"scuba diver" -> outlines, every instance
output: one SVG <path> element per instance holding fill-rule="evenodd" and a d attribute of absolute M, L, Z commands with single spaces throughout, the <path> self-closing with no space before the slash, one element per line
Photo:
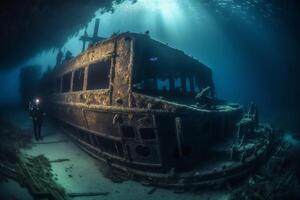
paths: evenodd
<path fill-rule="evenodd" d="M 29 110 L 30 116 L 31 116 L 33 120 L 34 134 L 36 141 L 40 140 L 44 140 L 43 139 L 41 135 L 41 129 L 43 121 L 43 118 L 45 114 L 40 104 L 40 101 L 37 97 L 33 102 L 29 102 Z"/>

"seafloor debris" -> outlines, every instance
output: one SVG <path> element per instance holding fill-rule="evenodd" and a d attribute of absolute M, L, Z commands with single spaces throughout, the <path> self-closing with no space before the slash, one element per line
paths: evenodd
<path fill-rule="evenodd" d="M 256 173 L 249 177 L 245 183 L 241 186 L 234 190 L 231 196 L 231 200 L 263 200 L 296 199 L 300 199 L 299 168 L 299 159 L 297 158 L 299 154 L 299 149 L 296 145 L 292 145 L 282 141 L 277 150 L 274 154 Z"/>
<path fill-rule="evenodd" d="M 106 196 L 110 194 L 109 192 L 88 192 L 84 193 L 69 193 L 68 196 L 73 198 L 76 197 L 84 197 L 99 196 Z"/>
<path fill-rule="evenodd" d="M 7 178 L 13 179 L 20 183 L 22 186 L 26 186 L 31 194 L 37 199 L 42 198 L 53 199 L 57 200 L 64 199 L 69 199 L 65 192 L 63 188 L 56 183 L 52 178 L 53 176 L 50 163 L 48 159 L 42 155 L 36 156 L 34 157 L 21 154 L 20 151 L 21 148 L 26 148 L 30 147 L 31 142 L 31 138 L 30 134 L 26 134 L 26 130 L 24 130 L 14 126 L 8 121 L 4 119 L 0 118 L 1 127 L 0 128 L 0 177 L 2 177 L 0 180 L 3 181 Z"/>

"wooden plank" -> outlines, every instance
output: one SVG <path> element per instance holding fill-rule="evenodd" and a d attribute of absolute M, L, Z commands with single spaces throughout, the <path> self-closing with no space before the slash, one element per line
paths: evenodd
<path fill-rule="evenodd" d="M 106 196 L 110 194 L 110 192 L 83 192 L 79 193 L 68 193 L 68 196 L 72 198 L 77 197 L 82 197 L 86 196 L 84 197 L 93 196 Z"/>

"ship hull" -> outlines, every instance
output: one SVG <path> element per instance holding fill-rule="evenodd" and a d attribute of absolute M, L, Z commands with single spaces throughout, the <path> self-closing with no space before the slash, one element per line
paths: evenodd
<path fill-rule="evenodd" d="M 220 184 L 238 179 L 243 177 L 262 164 L 268 157 L 272 151 L 272 145 L 273 141 L 266 137 L 261 139 L 257 144 L 256 152 L 248 157 L 244 160 L 233 161 L 227 158 L 232 148 L 227 146 L 217 155 L 222 155 L 217 163 L 209 159 L 201 154 L 213 155 L 217 154 L 205 150 L 208 146 L 204 146 L 195 153 L 191 155 L 183 155 L 179 159 L 178 152 L 172 152 L 174 159 L 164 152 L 164 147 L 169 147 L 178 145 L 177 141 L 169 138 L 169 145 L 164 143 L 164 139 L 159 135 L 165 133 L 166 129 L 172 129 L 168 123 L 180 115 L 183 122 L 185 116 L 189 119 L 187 115 L 175 113 L 157 112 L 144 110 L 120 109 L 78 108 L 78 106 L 65 105 L 61 105 L 65 111 L 59 110 L 59 113 L 55 113 L 62 122 L 68 127 L 66 132 L 79 147 L 95 158 L 112 168 L 134 179 L 148 184 L 152 184 L 163 187 L 181 187 L 192 186 L 199 187 Z M 146 140 L 141 140 L 139 133 L 137 137 L 133 138 L 124 138 L 121 126 L 126 125 L 138 126 L 136 118 L 140 119 L 146 116 L 150 117 L 153 121 L 149 120 L 146 128 L 153 128 L 156 134 L 155 139 Z M 138 146 L 148 147 L 150 156 L 145 156 L 139 155 L 136 151 Z M 114 121 L 116 116 L 123 116 L 121 125 Z M 124 116 L 132 116 L 130 120 L 124 117 Z M 176 131 L 172 133 L 175 139 Z M 72 109 L 71 113 L 65 110 Z M 96 120 L 90 120 L 89 116 Z M 162 118 L 164 126 L 161 125 Z M 176 127 L 176 122 L 172 124 Z M 222 137 L 228 137 L 227 134 Z M 222 128 L 226 127 L 222 124 Z M 179 149 L 175 147 L 175 151 Z M 198 162 L 190 162 L 195 160 Z M 231 120 L 233 115 L 230 115 Z"/>
<path fill-rule="evenodd" d="M 206 183 L 213 183 L 231 179 L 247 173 L 260 164 L 267 154 L 271 142 L 267 136 L 273 131 L 259 125 L 257 109 L 253 104 L 245 114 L 241 105 L 227 102 L 216 98 L 211 69 L 183 52 L 151 39 L 148 35 L 129 33 L 124 33 L 99 43 L 92 45 L 89 49 L 73 59 L 65 61 L 54 69 L 45 79 L 53 82 L 45 85 L 46 104 L 53 116 L 67 124 L 71 130 L 67 132 L 84 150 L 113 168 L 121 171 L 136 179 L 143 180 L 162 186 L 200 185 Z"/>

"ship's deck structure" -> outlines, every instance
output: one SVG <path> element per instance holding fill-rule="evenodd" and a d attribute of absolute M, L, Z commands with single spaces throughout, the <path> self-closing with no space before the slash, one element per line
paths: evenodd
<path fill-rule="evenodd" d="M 243 117 L 243 106 L 216 99 L 211 69 L 183 52 L 151 39 L 147 34 L 123 33 L 97 43 L 88 48 L 85 52 L 55 68 L 48 78 L 52 81 L 44 92 L 53 116 L 64 122 L 72 129 L 71 137 L 86 151 L 113 167 L 130 174 L 139 179 L 150 181 L 153 180 L 161 186 L 178 186 L 188 184 L 200 185 L 205 183 L 232 178 L 246 173 L 260 163 L 267 155 L 271 143 L 270 136 L 273 130 L 259 124 L 253 109 Z M 195 96 L 209 86 L 213 102 L 209 105 L 201 105 L 194 100 Z"/>

